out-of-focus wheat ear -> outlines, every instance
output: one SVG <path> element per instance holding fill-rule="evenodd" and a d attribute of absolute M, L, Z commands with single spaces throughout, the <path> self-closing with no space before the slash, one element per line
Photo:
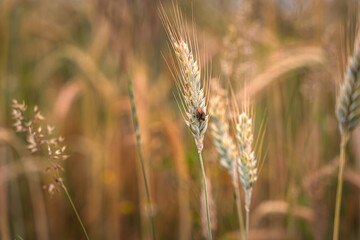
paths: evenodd
<path fill-rule="evenodd" d="M 336 108 L 336 115 L 339 123 L 339 127 L 341 135 L 339 166 L 338 181 L 336 197 L 334 221 L 333 240 L 338 240 L 339 236 L 340 214 L 342 191 L 343 177 L 345 165 L 345 150 L 347 142 L 352 131 L 357 125 L 360 119 L 360 79 L 359 81 L 360 73 L 360 35 L 359 31 L 355 40 L 353 54 L 348 60 L 347 66 L 343 78 L 343 82 L 341 83 L 337 97 Z"/>
<path fill-rule="evenodd" d="M 216 86 L 212 98 L 212 104 L 209 109 L 210 114 L 211 118 L 210 127 L 211 134 L 213 138 L 213 141 L 220 159 L 219 164 L 227 170 L 228 170 L 230 175 L 233 175 L 233 165 L 236 160 L 236 147 L 234 143 L 232 138 L 229 133 L 229 127 L 227 115 L 227 98 L 225 90 L 220 87 L 221 86 Z"/>
<path fill-rule="evenodd" d="M 354 41 L 356 41 L 354 49 L 353 54 L 348 60 L 348 63 L 344 74 L 343 81 L 340 86 L 337 98 L 336 107 L 336 115 L 339 122 L 339 127 L 341 132 L 347 131 L 350 132 L 356 127 L 360 120 L 360 79 L 359 81 L 360 73 L 360 51 L 359 47 L 360 43 L 360 36 Z"/>
<path fill-rule="evenodd" d="M 244 97 L 244 100 L 242 104 L 242 111 L 239 115 L 239 110 L 235 99 L 235 95 L 231 87 L 233 98 L 232 108 L 235 114 L 233 122 L 234 122 L 235 132 L 239 154 L 239 158 L 237 160 L 239 177 L 245 193 L 246 226 L 245 233 L 245 239 L 248 240 L 250 209 L 253 188 L 258 179 L 259 173 L 259 166 L 262 166 L 263 159 L 259 159 L 256 149 L 257 148 L 261 151 L 264 137 L 263 128 L 265 120 L 263 120 L 260 132 L 256 135 L 256 139 L 254 144 L 255 116 L 253 108 L 248 98 Z M 246 92 L 244 92 L 244 93 L 246 97 Z"/>
<path fill-rule="evenodd" d="M 237 213 L 238 215 L 241 234 L 244 234 L 244 227 L 241 204 L 240 191 L 238 180 L 237 165 L 237 161 L 236 163 L 238 157 L 235 144 L 229 132 L 228 105 L 228 100 L 226 92 L 220 85 L 217 81 L 213 81 L 212 86 L 213 92 L 212 99 L 212 103 L 209 108 L 211 117 L 210 128 L 214 143 L 215 146 L 220 159 L 219 163 L 223 167 L 228 171 L 232 178 L 232 182 L 235 194 L 236 200 Z"/>

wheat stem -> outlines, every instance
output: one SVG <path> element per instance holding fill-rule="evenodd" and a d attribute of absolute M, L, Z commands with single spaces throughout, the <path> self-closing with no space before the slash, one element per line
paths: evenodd
<path fill-rule="evenodd" d="M 75 213 L 80 224 L 85 235 L 87 240 L 89 240 L 90 239 L 85 228 L 83 223 L 73 202 L 71 197 L 66 187 L 63 182 L 61 182 L 61 186 L 66 194 L 67 197 L 73 209 L 73 210 Z"/>
<path fill-rule="evenodd" d="M 155 230 L 153 218 L 153 214 L 151 201 L 146 174 L 145 169 L 142 151 L 141 144 L 141 138 L 136 109 L 136 107 L 133 90 L 133 86 L 131 80 L 129 76 L 127 76 L 128 82 L 128 87 L 129 95 L 131 103 L 133 116 L 133 122 L 136 133 L 137 145 L 137 150 L 139 157 L 142 175 L 143 177 L 144 185 L 147 201 L 148 208 L 150 209 L 149 211 L 151 230 L 152 239 L 155 240 L 156 238 L 155 234 Z"/>
<path fill-rule="evenodd" d="M 234 163 L 235 167 L 233 173 L 233 185 L 235 193 L 236 201 L 237 212 L 239 221 L 240 233 L 240 239 L 242 239 L 244 232 L 244 223 L 242 211 L 241 205 L 240 190 L 238 182 L 238 175 L 237 166 L 236 162 Z"/>
<path fill-rule="evenodd" d="M 207 218 L 208 232 L 209 236 L 209 240 L 212 240 L 211 223 L 210 218 L 209 207 L 208 200 L 207 187 L 207 183 L 206 179 L 205 170 L 203 162 L 202 154 L 201 152 L 197 152 L 199 153 L 199 159 L 201 167 L 202 174 L 204 187 L 205 196 L 206 208 Z"/>
<path fill-rule="evenodd" d="M 342 193 L 343 177 L 345 162 L 345 150 L 348 136 L 347 131 L 343 131 L 343 134 L 341 135 L 340 156 L 340 161 L 338 177 L 338 181 L 336 197 L 335 214 L 334 221 L 333 240 L 338 240 L 339 236 L 339 229 L 340 215 L 341 201 Z"/>
<path fill-rule="evenodd" d="M 250 211 L 248 210 L 246 210 L 246 226 L 245 239 L 248 240 L 249 225 Z"/>
<path fill-rule="evenodd" d="M 251 188 L 245 191 L 245 203 L 246 219 L 246 224 L 245 239 L 248 240 L 249 225 L 250 213 L 250 208 L 252 192 L 252 188 Z"/>

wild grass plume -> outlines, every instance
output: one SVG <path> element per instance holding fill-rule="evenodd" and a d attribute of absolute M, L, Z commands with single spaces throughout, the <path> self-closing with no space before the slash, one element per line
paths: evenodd
<path fill-rule="evenodd" d="M 65 153 L 66 147 L 64 144 L 64 138 L 60 136 L 59 137 L 54 135 L 54 127 L 51 126 L 45 123 L 45 117 L 40 113 L 39 109 L 36 105 L 33 110 L 33 115 L 31 119 L 27 120 L 25 114 L 27 107 L 24 101 L 20 104 L 17 100 L 13 100 L 12 107 L 12 115 L 14 122 L 13 126 L 15 127 L 16 132 L 23 132 L 27 134 L 27 147 L 30 152 L 34 154 L 35 153 L 44 154 L 49 162 L 45 171 L 48 173 L 52 180 L 49 184 L 43 186 L 52 195 L 61 190 L 59 188 L 63 189 L 69 201 L 87 239 L 89 240 L 89 237 L 75 206 L 60 174 L 60 171 L 64 170 L 61 163 L 70 157 Z"/>
<path fill-rule="evenodd" d="M 194 36 L 190 36 L 191 33 L 178 7 L 174 5 L 173 10 L 175 19 L 171 22 L 162 5 L 160 8 L 160 17 L 169 39 L 175 55 L 176 60 L 172 59 L 170 64 L 168 64 L 172 72 L 177 88 L 178 104 L 185 122 L 194 137 L 198 152 L 203 180 L 206 204 L 208 229 L 208 237 L 212 240 L 211 225 L 207 192 L 207 187 L 204 164 L 202 158 L 203 142 L 205 133 L 207 129 L 209 117 L 208 109 L 208 105 L 210 85 L 210 77 L 207 71 L 202 76 L 199 66 L 200 66 L 199 49 L 194 27 L 192 29 Z"/>
<path fill-rule="evenodd" d="M 338 182 L 336 197 L 334 222 L 333 240 L 339 239 L 339 234 L 340 214 L 342 191 L 343 177 L 345 165 L 345 148 L 350 135 L 354 128 L 358 125 L 360 118 L 360 82 L 359 78 L 360 66 L 360 35 L 358 34 L 355 40 L 353 54 L 349 59 L 347 65 L 346 70 L 343 77 L 343 81 L 340 85 L 336 103 L 336 115 L 338 120 L 341 137 L 339 165 Z"/>

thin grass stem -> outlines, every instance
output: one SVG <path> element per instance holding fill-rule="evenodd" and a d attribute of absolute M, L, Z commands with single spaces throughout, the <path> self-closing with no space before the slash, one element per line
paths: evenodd
<path fill-rule="evenodd" d="M 91 240 L 90 239 L 85 228 L 83 223 L 73 202 L 71 197 L 66 187 L 63 182 L 61 182 L 61 186 L 66 194 L 67 197 L 73 209 L 82 228 L 87 240 Z"/>
<path fill-rule="evenodd" d="M 338 181 L 336 197 L 335 211 L 334 224 L 333 236 L 333 240 L 338 240 L 339 238 L 339 233 L 340 213 L 341 204 L 342 192 L 343 178 L 345 162 L 345 150 L 348 137 L 348 133 L 345 130 L 341 136 L 340 155 L 340 157 L 339 162 L 340 160 L 339 166 Z"/>
<path fill-rule="evenodd" d="M 156 239 L 155 232 L 152 207 L 151 201 L 146 174 L 145 169 L 142 151 L 141 144 L 141 138 L 137 114 L 136 109 L 135 98 L 134 100 L 133 86 L 131 80 L 129 76 L 127 76 L 128 82 L 128 87 L 129 95 L 131 103 L 133 116 L 133 122 L 136 133 L 137 145 L 137 150 L 139 157 L 142 175 L 143 177 L 144 185 L 147 201 L 148 208 L 150 209 L 148 214 L 150 219 L 151 231 L 151 235 L 153 240 L 155 240 Z"/>
<path fill-rule="evenodd" d="M 199 159 L 200 161 L 202 174 L 204 187 L 205 194 L 206 210 L 207 216 L 207 220 L 208 230 L 209 240 L 212 240 L 211 223 L 210 218 L 209 207 L 208 200 L 207 187 L 207 183 L 206 179 L 205 170 L 203 162 L 202 154 L 203 153 L 199 152 Z"/>

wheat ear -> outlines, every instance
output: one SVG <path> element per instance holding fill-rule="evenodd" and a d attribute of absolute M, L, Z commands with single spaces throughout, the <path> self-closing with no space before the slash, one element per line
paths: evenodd
<path fill-rule="evenodd" d="M 232 178 L 232 181 L 236 199 L 237 211 L 239 221 L 240 231 L 242 235 L 244 232 L 244 228 L 243 217 L 241 207 L 240 191 L 238 182 L 237 163 L 237 157 L 236 146 L 232 138 L 229 133 L 229 127 L 228 120 L 226 116 L 227 103 L 225 90 L 219 86 L 216 89 L 214 96 L 211 100 L 212 104 L 210 108 L 210 113 L 211 117 L 210 128 L 214 143 L 218 154 L 220 158 L 219 162 L 221 166 L 227 170 Z"/>
<path fill-rule="evenodd" d="M 244 112 L 241 113 L 235 121 L 236 131 L 236 137 L 239 149 L 239 158 L 237 159 L 238 167 L 238 171 L 240 178 L 245 194 L 246 227 L 245 232 L 245 239 L 248 239 L 249 226 L 250 208 L 252 193 L 253 188 L 258 178 L 260 164 L 262 164 L 262 157 L 256 158 L 255 153 L 256 144 L 260 143 L 257 147 L 261 148 L 264 136 L 264 132 L 261 126 L 257 141 L 254 145 L 254 126 L 252 110 L 251 112 L 248 107 Z"/>
<path fill-rule="evenodd" d="M 204 135 L 208 125 L 209 115 L 207 110 L 210 85 L 209 84 L 210 77 L 208 76 L 201 78 L 201 73 L 198 62 L 199 60 L 199 54 L 196 36 L 191 40 L 189 32 L 178 7 L 174 6 L 173 11 L 175 16 L 175 20 L 172 24 L 165 12 L 164 8 L 161 5 L 160 10 L 160 17 L 168 35 L 176 60 L 172 59 L 171 65 L 168 64 L 172 72 L 176 84 L 178 96 L 178 104 L 185 122 L 194 137 L 198 152 L 203 180 L 206 204 L 209 239 L 212 239 L 209 209 L 205 171 L 202 155 Z M 192 51 L 192 46 L 195 46 L 195 52 Z M 194 26 L 193 29 L 193 34 L 195 31 Z"/>
<path fill-rule="evenodd" d="M 334 221 L 333 240 L 338 240 L 339 236 L 340 211 L 344 168 L 345 164 L 345 150 L 347 142 L 352 131 L 357 125 L 360 119 L 360 83 L 359 79 L 360 71 L 360 36 L 358 35 L 355 41 L 353 55 L 349 58 L 346 71 L 344 75 L 343 80 L 338 93 L 336 105 L 336 114 L 339 124 L 339 129 L 341 134 L 340 155 L 340 159 L 337 190 L 336 196 L 335 211 Z"/>

